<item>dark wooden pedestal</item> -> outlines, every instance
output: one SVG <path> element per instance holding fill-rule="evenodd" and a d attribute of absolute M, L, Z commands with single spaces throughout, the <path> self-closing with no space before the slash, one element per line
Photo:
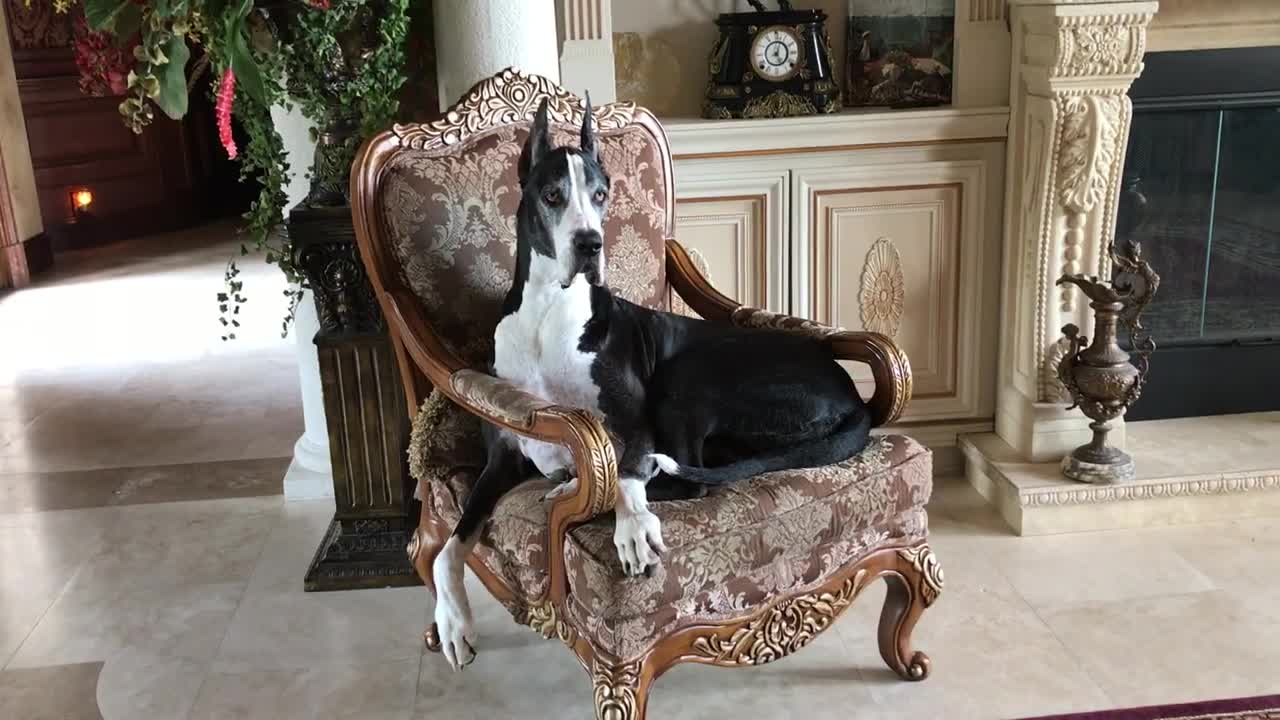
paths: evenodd
<path fill-rule="evenodd" d="M 320 326 L 314 340 L 318 351 L 335 491 L 335 516 L 309 567 L 303 586 L 308 592 L 422 584 L 406 556 L 406 547 L 418 522 L 407 465 L 408 417 L 393 349 L 354 242 L 354 232 L 349 208 L 298 207 L 291 212 L 287 227 L 293 243 L 295 263 L 304 271 L 314 295 Z"/>

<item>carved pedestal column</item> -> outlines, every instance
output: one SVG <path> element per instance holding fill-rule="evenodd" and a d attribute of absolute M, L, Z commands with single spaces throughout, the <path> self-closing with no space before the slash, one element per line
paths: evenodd
<path fill-rule="evenodd" d="M 1131 115 L 1127 90 L 1142 68 L 1146 29 L 1158 5 L 1150 1 L 1011 0 L 1012 57 L 1009 140 L 1007 160 L 1002 289 L 1002 332 L 998 374 L 997 433 L 1027 461 L 1056 461 L 1089 438 L 1088 421 L 1079 411 L 1065 411 L 1069 401 L 1056 375 L 1057 363 L 1070 346 L 1059 330 L 1068 323 L 1089 327 L 1088 306 L 1072 288 L 1055 288 L 1055 280 L 1065 273 L 1111 274 L 1107 250 L 1113 238 L 1116 210 Z M 1111 435 L 1117 445 L 1123 445 L 1122 425 Z"/>
<path fill-rule="evenodd" d="M 406 457 L 409 430 L 404 397 L 392 347 L 357 250 L 349 207 L 313 207 L 303 204 L 291 212 L 288 225 L 297 265 L 305 272 L 314 295 L 321 328 L 314 339 L 318 351 L 334 484 L 335 516 L 306 575 L 304 586 L 308 591 L 421 584 L 404 552 L 417 524 Z"/>

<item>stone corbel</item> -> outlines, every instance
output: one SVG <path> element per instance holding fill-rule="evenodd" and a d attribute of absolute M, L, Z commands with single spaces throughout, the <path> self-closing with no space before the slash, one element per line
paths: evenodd
<path fill-rule="evenodd" d="M 616 101 L 615 63 L 612 40 L 611 0 L 559 0 L 561 13 L 563 44 L 560 59 L 561 86 L 579 96 L 589 91 L 593 104 L 598 106 Z"/>
<path fill-rule="evenodd" d="M 1062 410 L 1062 397 L 1055 381 L 1061 328 L 1069 322 L 1088 329 L 1092 326 L 1088 305 L 1073 288 L 1054 287 L 1062 273 L 1110 274 L 1107 250 L 1113 238 L 1117 204 L 1132 111 L 1126 91 L 1141 71 L 1147 29 L 1158 4 L 1147 1 L 1011 0 L 1010 11 L 1013 40 L 1009 166 L 1006 204 L 1003 336 L 997 432 L 1030 461 L 1052 460 L 1088 438 L 1084 417 Z"/>

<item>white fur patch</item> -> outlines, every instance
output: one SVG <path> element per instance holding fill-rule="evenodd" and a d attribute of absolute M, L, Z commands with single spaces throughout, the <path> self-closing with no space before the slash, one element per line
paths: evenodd
<path fill-rule="evenodd" d="M 436 589 L 436 601 L 434 619 L 441 644 L 441 650 L 449 664 L 456 670 L 468 665 L 475 657 L 474 646 L 476 638 L 473 619 L 464 582 L 465 560 L 471 549 L 470 545 L 464 543 L 456 536 L 452 536 L 435 560 L 432 570 L 433 579 Z"/>
<path fill-rule="evenodd" d="M 599 390 L 591 376 L 591 366 L 597 354 L 579 351 L 578 346 L 586 323 L 591 317 L 591 286 L 580 273 L 567 288 L 563 288 L 553 274 L 549 279 L 545 267 L 535 270 L 539 264 L 549 265 L 555 261 L 534 253 L 531 262 L 530 279 L 525 283 L 520 310 L 502 319 L 495 332 L 495 370 L 497 375 L 535 396 L 557 403 L 599 413 Z M 519 441 L 521 450 L 537 467 L 542 474 L 548 476 L 559 470 L 572 468 L 572 455 L 562 446 L 521 437 Z"/>
<path fill-rule="evenodd" d="M 673 458 L 668 455 L 660 453 L 652 453 L 647 456 L 653 460 L 661 471 L 673 476 L 678 476 L 679 469 L 679 465 Z"/>
<path fill-rule="evenodd" d="M 644 481 L 634 478 L 619 478 L 617 500 L 615 507 L 615 526 L 614 541 L 624 573 L 628 575 L 637 575 L 645 573 L 649 567 L 659 564 L 659 554 L 667 550 L 661 536 L 661 525 L 659 519 L 647 508 L 647 495 Z"/>

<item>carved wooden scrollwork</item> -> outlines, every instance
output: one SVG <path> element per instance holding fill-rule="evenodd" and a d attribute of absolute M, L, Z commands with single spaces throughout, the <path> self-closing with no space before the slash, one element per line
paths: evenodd
<path fill-rule="evenodd" d="M 840 613 L 850 605 L 862 587 L 867 575 L 866 569 L 862 569 L 849 578 L 834 592 L 819 592 L 802 595 L 774 604 L 760 617 L 736 631 L 726 639 L 715 632 L 695 639 L 691 646 L 694 653 L 717 664 L 734 666 L 766 664 L 795 652 L 807 645 L 829 626 Z"/>
<path fill-rule="evenodd" d="M 908 561 L 922 577 L 920 587 L 923 602 L 926 607 L 931 606 L 940 594 L 944 584 L 944 573 L 936 556 L 928 545 L 924 544 L 917 546 L 898 550 L 899 555 Z"/>
<path fill-rule="evenodd" d="M 893 337 L 897 335 L 905 309 L 905 283 L 900 254 L 892 240 L 887 237 L 880 237 L 869 250 L 863 268 L 860 281 L 859 306 L 864 329 Z"/>
<path fill-rule="evenodd" d="M 526 74 L 516 68 L 509 68 L 475 85 L 442 119 L 430 123 L 397 125 L 392 128 L 402 145 L 417 149 L 430 149 L 454 145 L 474 134 L 498 126 L 531 121 L 542 98 L 549 98 L 549 119 L 554 123 L 581 125 L 585 111 L 585 104 L 583 100 L 567 92 L 545 77 Z M 627 126 L 632 122 L 636 108 L 634 102 L 617 102 L 593 108 L 593 115 L 597 130 L 606 131 Z"/>
<path fill-rule="evenodd" d="M 636 720 L 639 716 L 640 703 L 638 697 L 641 667 L 640 661 L 619 665 L 611 665 L 603 663 L 597 659 L 592 662 L 592 675 L 594 691 L 595 710 L 597 720 Z"/>
<path fill-rule="evenodd" d="M 557 637 L 566 644 L 572 646 L 577 637 L 577 631 L 560 617 L 554 605 L 550 600 L 544 600 L 528 607 L 523 620 L 532 630 L 546 639 Z"/>

